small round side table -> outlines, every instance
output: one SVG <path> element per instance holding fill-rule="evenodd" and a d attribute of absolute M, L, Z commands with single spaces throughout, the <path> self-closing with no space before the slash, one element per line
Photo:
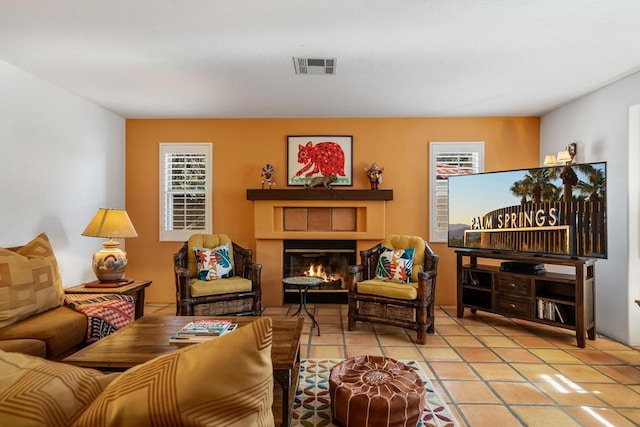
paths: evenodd
<path fill-rule="evenodd" d="M 317 327 L 318 336 L 320 336 L 320 330 L 319 325 L 312 314 L 308 311 L 306 303 L 307 301 L 307 295 L 309 288 L 319 286 L 324 281 L 322 278 L 311 276 L 291 276 L 283 279 L 283 284 L 297 288 L 300 295 L 300 304 L 296 312 L 291 316 L 299 316 L 302 310 L 304 310 L 312 322 L 311 328 Z"/>

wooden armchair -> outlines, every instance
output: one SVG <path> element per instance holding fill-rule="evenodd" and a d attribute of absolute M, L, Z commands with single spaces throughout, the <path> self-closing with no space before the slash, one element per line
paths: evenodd
<path fill-rule="evenodd" d="M 253 251 L 244 248 L 233 242 L 224 234 L 211 235 L 207 234 L 194 234 L 190 238 L 173 257 L 177 300 L 176 315 L 190 316 L 261 315 L 261 273 L 262 265 L 253 263 Z M 234 273 L 233 277 L 210 280 L 199 280 L 197 262 L 194 248 L 215 248 L 228 242 L 232 248 L 231 266 Z"/>
<path fill-rule="evenodd" d="M 434 333 L 434 305 L 437 271 L 438 257 L 421 237 L 413 236 L 406 236 L 390 235 L 373 248 L 360 252 L 361 264 L 348 267 L 347 278 L 349 287 L 348 296 L 348 330 L 355 330 L 356 321 L 365 321 L 385 324 L 417 330 L 417 344 L 426 344 L 426 333 Z M 414 247 L 413 265 L 409 284 L 375 278 L 383 247 L 396 250 Z"/>

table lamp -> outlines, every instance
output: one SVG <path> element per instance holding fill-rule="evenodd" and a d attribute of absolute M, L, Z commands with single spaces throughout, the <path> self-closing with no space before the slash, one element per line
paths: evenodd
<path fill-rule="evenodd" d="M 122 251 L 119 247 L 120 243 L 112 239 L 117 238 L 123 238 L 138 237 L 137 233 L 126 211 L 118 209 L 114 209 L 100 208 L 82 234 L 83 236 L 108 238 L 109 240 L 102 243 L 103 248 L 93 255 L 93 270 L 98 280 L 102 282 L 116 282 L 122 280 L 126 268 L 127 262 L 126 252 Z"/>

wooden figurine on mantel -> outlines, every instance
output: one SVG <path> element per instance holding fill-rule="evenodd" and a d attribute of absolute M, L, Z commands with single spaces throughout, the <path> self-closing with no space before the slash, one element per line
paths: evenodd
<path fill-rule="evenodd" d="M 261 188 L 264 189 L 265 183 L 267 183 L 270 190 L 274 185 L 275 187 L 275 170 L 274 166 L 268 163 L 262 168 L 262 173 L 261 175 L 262 179 L 261 184 Z"/>
<path fill-rule="evenodd" d="M 369 179 L 371 188 L 373 190 L 377 190 L 379 186 L 382 182 L 382 174 L 384 170 L 384 167 L 380 168 L 377 163 L 372 163 L 370 167 L 364 169 Z"/>

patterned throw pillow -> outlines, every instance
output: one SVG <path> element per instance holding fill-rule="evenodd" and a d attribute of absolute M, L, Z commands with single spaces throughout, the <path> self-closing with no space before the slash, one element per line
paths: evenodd
<path fill-rule="evenodd" d="M 243 426 L 274 427 L 274 417 L 272 412 L 274 384 L 271 354 L 273 336 L 271 319 L 263 316 L 257 320 L 217 339 L 188 346 L 168 354 L 163 355 L 128 370 L 118 376 L 78 419 L 74 427 L 98 427 L 117 426 L 121 427 L 184 426 Z"/>
<path fill-rule="evenodd" d="M 198 279 L 207 281 L 217 279 L 233 277 L 234 273 L 232 268 L 230 248 L 228 243 L 211 249 L 207 248 L 194 248 L 195 255 L 198 269 Z"/>
<path fill-rule="evenodd" d="M 411 279 L 411 275 L 415 248 L 408 248 L 399 250 L 395 250 L 382 246 L 376 273 L 376 279 L 405 283 L 409 283 Z"/>

